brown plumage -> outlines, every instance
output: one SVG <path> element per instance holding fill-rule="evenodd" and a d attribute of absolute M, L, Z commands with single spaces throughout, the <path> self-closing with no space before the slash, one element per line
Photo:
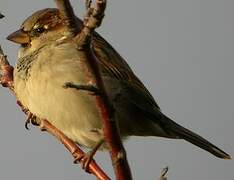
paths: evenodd
<path fill-rule="evenodd" d="M 20 30 L 10 35 L 8 39 L 17 43 L 21 44 L 18 57 L 19 57 L 14 73 L 14 84 L 17 97 L 22 103 L 27 108 L 38 117 L 47 119 L 69 137 L 79 144 L 89 147 L 93 147 L 99 141 L 103 138 L 101 118 L 100 113 L 93 97 L 89 92 L 79 91 L 72 89 L 64 89 L 63 86 L 65 82 L 72 82 L 76 84 L 87 84 L 86 71 L 82 66 L 82 61 L 76 43 L 69 38 L 63 21 L 57 9 L 45 9 L 37 12 L 30 16 L 23 24 Z M 97 33 L 94 33 L 91 45 L 98 60 L 100 70 L 108 95 L 115 110 L 115 117 L 119 126 L 120 133 L 123 138 L 131 135 L 144 136 L 157 136 L 178 139 L 184 139 L 221 158 L 230 159 L 229 155 L 200 136 L 179 125 L 163 114 L 151 94 L 137 77 L 123 58 L 116 52 L 112 46 Z M 77 22 L 82 29 L 82 21 L 77 18 Z"/>

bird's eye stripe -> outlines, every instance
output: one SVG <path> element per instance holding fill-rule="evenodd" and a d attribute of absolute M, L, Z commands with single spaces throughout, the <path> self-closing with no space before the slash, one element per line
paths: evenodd
<path fill-rule="evenodd" d="M 39 24 L 37 22 L 33 27 L 33 29 L 37 29 L 39 26 Z"/>

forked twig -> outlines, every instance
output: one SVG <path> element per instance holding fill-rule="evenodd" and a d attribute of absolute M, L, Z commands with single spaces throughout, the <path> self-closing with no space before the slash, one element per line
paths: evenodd
<path fill-rule="evenodd" d="M 95 57 L 90 49 L 89 50 L 85 49 L 90 47 L 90 39 L 95 29 L 101 25 L 102 20 L 104 16 L 104 12 L 106 5 L 106 0 L 97 0 L 96 6 L 92 8 L 91 12 L 84 23 L 84 27 L 81 32 L 77 37 L 78 44 L 81 50 L 83 49 L 86 51 L 87 61 L 87 65 L 90 71 L 89 77 L 91 77 L 90 81 L 92 81 L 96 86 L 100 92 L 102 92 L 101 96 L 96 96 L 96 102 L 98 103 L 100 110 L 102 114 L 103 126 L 105 140 L 109 148 L 116 177 L 116 179 L 121 180 L 128 179 L 132 179 L 131 172 L 127 161 L 125 149 L 124 148 L 114 118 L 114 111 L 107 95 L 104 84 L 99 71 L 96 57 Z"/>
<path fill-rule="evenodd" d="M 107 95 L 103 81 L 99 71 L 99 67 L 96 58 L 91 49 L 90 42 L 91 44 L 92 35 L 95 29 L 100 26 L 104 16 L 104 12 L 106 7 L 106 0 L 96 0 L 96 3 L 94 7 L 91 7 L 90 1 L 86 0 L 86 2 L 89 1 L 87 6 L 87 14 L 84 22 L 84 26 L 80 33 L 73 39 L 76 40 L 80 55 L 84 59 L 84 63 L 82 64 L 88 71 L 86 75 L 89 79 L 87 81 L 92 85 L 96 87 L 102 95 L 96 95 L 96 103 L 97 103 L 101 113 L 103 122 L 103 129 L 104 133 L 105 141 L 109 148 L 113 165 L 115 171 L 116 179 L 121 180 L 128 179 L 132 179 L 131 172 L 127 161 L 125 149 L 124 148 L 114 118 L 114 111 Z M 58 8 L 62 10 L 67 9 L 60 6 L 59 4 Z M 69 1 L 67 0 L 67 4 Z"/>

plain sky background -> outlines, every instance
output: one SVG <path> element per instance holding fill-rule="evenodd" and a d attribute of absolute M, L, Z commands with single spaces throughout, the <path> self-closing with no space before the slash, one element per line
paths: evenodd
<path fill-rule="evenodd" d="M 153 0 L 149 1 L 135 0 L 109 0 L 105 18 L 102 27 L 97 30 L 120 52 L 153 95 L 161 107 L 162 111 L 179 123 L 203 136 L 227 152 L 234 156 L 234 31 L 234 0 Z M 81 179 L 88 180 L 95 179 L 92 175 L 86 174 L 79 166 L 72 163 L 73 159 L 63 146 L 51 136 L 44 132 L 40 132 L 38 128 L 32 127 L 30 131 L 24 129 L 25 116 L 16 104 L 14 98 L 7 89 L 0 88 L 0 179 L 12 180 L 17 179 L 32 180 L 51 179 L 61 180 L 70 179 Z M 154 180 L 158 179 L 161 169 L 168 165 L 170 169 L 168 176 L 169 180 L 230 180 L 234 178 L 234 161 L 218 159 L 206 152 L 182 140 L 173 140 L 151 137 L 131 137 L 125 144 L 134 179 L 140 180 L 145 179 Z M 56 6 L 52 0 L 42 0 L 38 1 L 22 0 L 18 1 L 10 0 L 0 0 L 0 10 L 6 17 L 0 21 L 0 43 L 12 64 L 16 63 L 17 45 L 5 40 L 6 36 L 17 29 L 25 18 L 36 10 Z M 100 152 L 95 158 L 113 178 L 113 173 L 108 153 Z M 83 17 L 84 11 L 84 0 L 72 0 L 77 16 Z"/>

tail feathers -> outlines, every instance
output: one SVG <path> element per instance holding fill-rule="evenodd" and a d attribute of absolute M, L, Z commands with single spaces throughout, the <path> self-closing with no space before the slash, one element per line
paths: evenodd
<path fill-rule="evenodd" d="M 173 133 L 173 134 L 179 138 L 181 138 L 203 149 L 220 158 L 227 159 L 231 159 L 231 156 L 220 149 L 202 137 L 191 131 L 179 125 L 173 121 L 168 118 L 170 122 L 169 124 L 170 124 L 168 128 L 169 128 L 169 132 Z"/>

